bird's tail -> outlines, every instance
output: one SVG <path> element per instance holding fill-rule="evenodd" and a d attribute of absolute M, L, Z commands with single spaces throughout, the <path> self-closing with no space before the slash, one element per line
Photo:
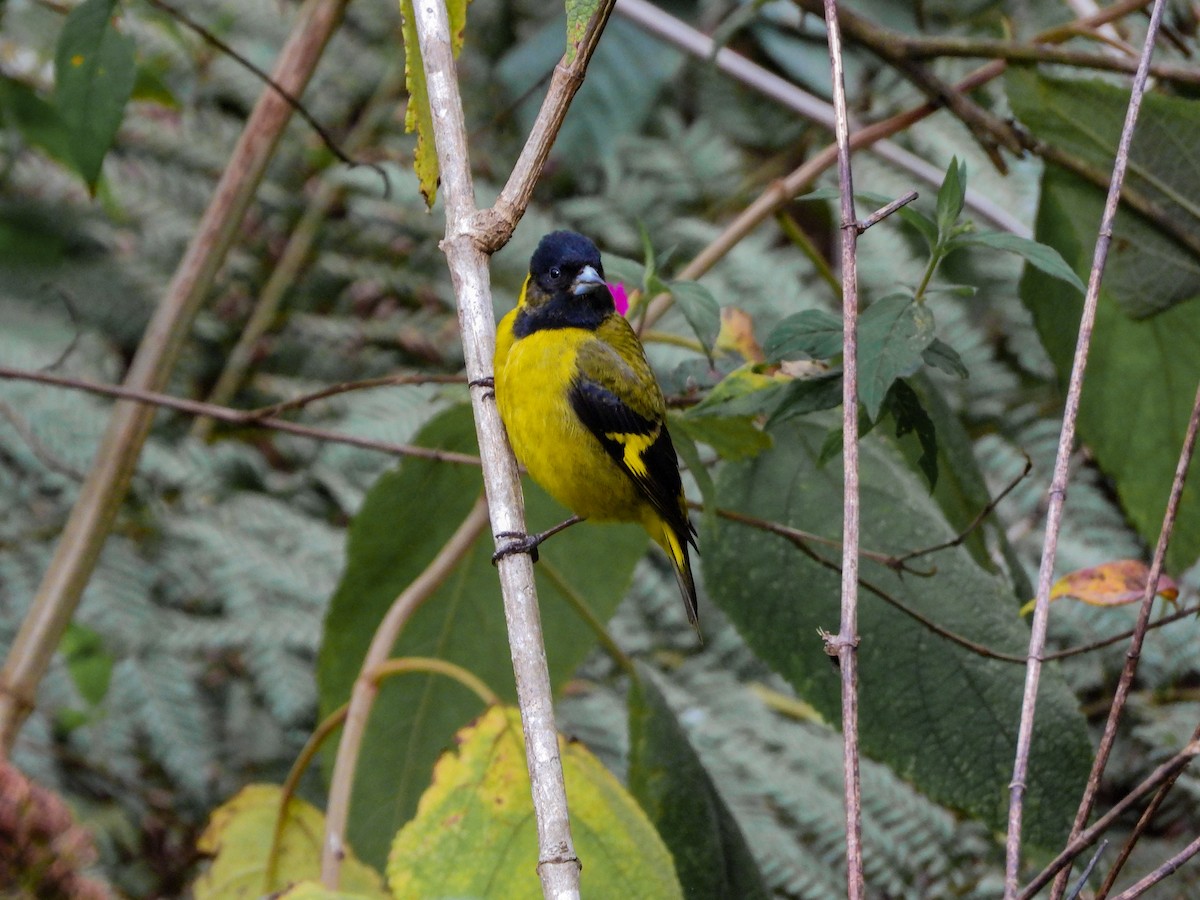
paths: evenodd
<path fill-rule="evenodd" d="M 698 635 L 702 638 L 698 623 L 698 609 L 696 592 L 687 544 L 693 541 L 690 535 L 681 535 L 665 521 L 660 521 L 658 535 L 652 534 L 655 540 L 662 548 L 672 563 L 690 624 L 696 629 Z"/>

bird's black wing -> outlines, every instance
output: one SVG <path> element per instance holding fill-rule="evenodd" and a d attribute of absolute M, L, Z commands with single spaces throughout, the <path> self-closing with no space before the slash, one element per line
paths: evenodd
<path fill-rule="evenodd" d="M 569 393 L 569 401 L 578 418 L 598 440 L 612 459 L 631 479 L 642 494 L 681 539 L 694 544 L 694 531 L 682 505 L 682 486 L 676 454 L 667 429 L 662 421 L 645 417 L 637 412 L 610 388 L 581 374 L 574 380 Z"/>

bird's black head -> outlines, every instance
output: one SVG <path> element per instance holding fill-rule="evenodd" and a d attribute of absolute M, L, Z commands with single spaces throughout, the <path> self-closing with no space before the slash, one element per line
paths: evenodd
<path fill-rule="evenodd" d="M 529 276 L 521 301 L 522 311 L 516 324 L 518 335 L 545 328 L 596 328 L 607 315 L 615 311 L 612 296 L 606 284 L 599 250 L 589 238 L 572 231 L 554 231 L 543 237 L 531 259 Z"/>

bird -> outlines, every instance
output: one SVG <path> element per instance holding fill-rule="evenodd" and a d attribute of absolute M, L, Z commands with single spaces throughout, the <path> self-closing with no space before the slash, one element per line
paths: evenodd
<path fill-rule="evenodd" d="M 698 549 L 696 533 L 688 515 L 676 453 L 666 425 L 666 403 L 636 332 L 615 307 L 596 243 L 574 231 L 554 231 L 542 237 L 534 253 L 516 306 L 498 322 L 493 384 L 498 409 L 515 455 L 538 484 L 575 515 L 569 520 L 539 535 L 504 535 L 515 539 L 497 549 L 497 559 L 512 552 L 533 552 L 545 538 L 580 519 L 640 523 L 666 554 L 673 567 L 690 623 L 699 634 L 696 591 L 688 548 Z"/>

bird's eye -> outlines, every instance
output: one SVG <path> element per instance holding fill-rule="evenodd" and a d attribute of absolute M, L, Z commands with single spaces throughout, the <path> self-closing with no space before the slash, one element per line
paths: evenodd
<path fill-rule="evenodd" d="M 549 271 L 550 278 L 554 280 L 558 280 L 561 276 L 561 269 L 558 267 L 551 267 Z"/>

